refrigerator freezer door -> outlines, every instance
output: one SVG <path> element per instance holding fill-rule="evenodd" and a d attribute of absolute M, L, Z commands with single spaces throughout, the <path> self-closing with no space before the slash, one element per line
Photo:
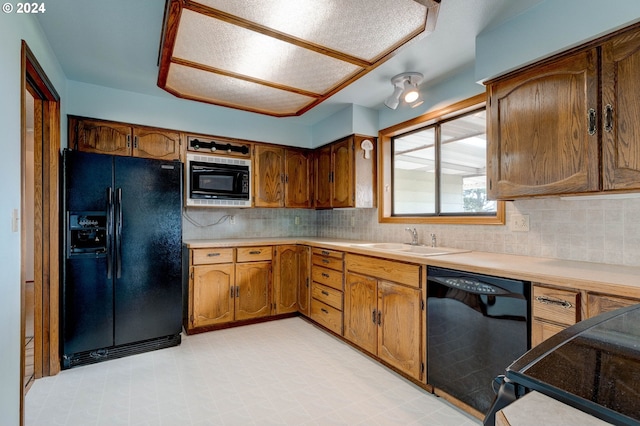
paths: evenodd
<path fill-rule="evenodd" d="M 182 174 L 180 162 L 169 162 L 129 157 L 115 157 L 116 226 L 115 259 L 117 272 L 115 282 L 115 344 L 120 345 L 180 333 L 182 309 L 181 242 L 181 194 Z"/>
<path fill-rule="evenodd" d="M 65 249 L 66 256 L 63 271 L 64 276 L 61 299 L 62 354 L 65 355 L 112 346 L 114 321 L 113 310 L 113 287 L 112 280 L 108 278 L 106 253 L 71 254 Z M 101 212 L 105 215 L 108 209 L 108 188 L 112 186 L 112 158 L 107 156 L 71 151 L 64 151 L 64 166 L 63 184 L 65 193 L 64 201 L 65 219 L 69 220 L 71 211 L 80 212 L 84 211 Z M 69 244 L 69 223 L 66 223 L 65 244 Z"/>

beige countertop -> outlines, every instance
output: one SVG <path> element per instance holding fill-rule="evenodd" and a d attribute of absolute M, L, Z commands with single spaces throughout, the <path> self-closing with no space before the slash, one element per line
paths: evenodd
<path fill-rule="evenodd" d="M 636 267 L 523 256 L 476 251 L 432 256 L 389 250 L 373 249 L 359 246 L 370 242 L 355 240 L 332 239 L 313 237 L 285 237 L 283 238 L 262 238 L 203 240 L 187 240 L 183 242 L 188 248 L 205 248 L 265 245 L 302 244 L 323 248 L 420 264 L 438 266 L 455 269 L 562 286 L 582 290 L 608 292 L 640 298 L 640 267 Z"/>

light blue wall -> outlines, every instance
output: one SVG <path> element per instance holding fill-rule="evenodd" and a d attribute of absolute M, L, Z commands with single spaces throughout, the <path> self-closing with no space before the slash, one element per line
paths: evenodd
<path fill-rule="evenodd" d="M 163 96 L 152 96 L 73 81 L 68 82 L 68 114 L 146 125 L 218 136 L 234 137 L 249 140 L 309 148 L 311 145 L 310 130 L 308 126 L 298 125 L 282 119 L 180 99 L 169 95 Z"/>
<path fill-rule="evenodd" d="M 59 94 L 64 99 L 66 88 L 66 81 L 57 60 L 50 53 L 50 48 L 37 22 L 32 16 L 1 13 L 0 18 L 0 107 L 0 128 L 2 152 L 0 159 L 0 179 L 2 186 L 0 201 L 0 270 L 2 274 L 0 281 L 0 350 L 0 424 L 10 426 L 19 424 L 20 370 L 20 349 L 23 343 L 20 331 L 20 232 L 12 232 L 11 225 L 12 210 L 20 208 L 21 198 L 20 178 L 21 126 L 21 93 L 20 89 L 21 75 L 21 40 L 25 40 Z M 60 105 L 64 113 L 64 102 Z"/>
<path fill-rule="evenodd" d="M 590 40 L 640 20 L 640 0 L 616 0 L 608 2 L 597 0 L 546 0 L 524 13 L 490 30 L 480 33 L 476 39 L 476 66 L 475 81 L 483 81 L 537 60 Z"/>

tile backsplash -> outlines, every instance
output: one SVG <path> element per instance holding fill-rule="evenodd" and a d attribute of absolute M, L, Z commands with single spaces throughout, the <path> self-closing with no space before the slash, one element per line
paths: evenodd
<path fill-rule="evenodd" d="M 409 226 L 417 229 L 422 244 L 430 244 L 430 234 L 435 233 L 438 245 L 466 249 L 502 253 L 635 266 L 640 266 L 640 198 L 618 199 L 598 199 L 563 200 L 558 198 L 520 200 L 507 203 L 506 225 L 435 225 L 379 224 L 377 218 L 377 209 L 354 209 L 318 211 L 299 209 L 189 209 L 186 213 L 194 222 L 204 225 L 221 220 L 218 225 L 200 227 L 193 224 L 185 217 L 183 221 L 183 239 L 201 239 L 308 236 L 365 240 L 376 242 L 409 242 L 411 236 L 404 229 Z M 513 214 L 529 215 L 529 232 L 512 232 L 509 225 Z M 231 224 L 226 215 L 234 215 L 235 224 Z"/>

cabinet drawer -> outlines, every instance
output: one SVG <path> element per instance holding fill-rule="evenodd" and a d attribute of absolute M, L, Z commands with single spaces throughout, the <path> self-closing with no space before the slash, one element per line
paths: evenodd
<path fill-rule="evenodd" d="M 272 246 L 262 246 L 260 247 L 241 247 L 237 248 L 237 262 L 265 261 L 269 261 L 272 260 Z"/>
<path fill-rule="evenodd" d="M 323 256 L 313 254 L 312 259 L 312 264 L 320 266 L 342 272 L 343 270 L 343 260 L 341 259 Z"/>
<path fill-rule="evenodd" d="M 349 254 L 347 254 L 345 262 L 347 271 L 356 272 L 360 274 L 374 277 L 418 288 L 420 288 L 421 283 L 420 276 L 421 266 L 417 265 L 365 256 Z"/>
<path fill-rule="evenodd" d="M 233 248 L 201 248 L 199 249 L 192 249 L 192 261 L 193 265 L 211 264 L 224 263 L 229 263 L 233 262 Z"/>
<path fill-rule="evenodd" d="M 567 326 L 558 325 L 535 319 L 532 322 L 532 333 L 531 337 L 532 341 L 532 347 L 534 347 L 556 334 L 564 330 Z"/>
<path fill-rule="evenodd" d="M 317 255 L 323 257 L 329 257 L 336 258 L 342 260 L 344 256 L 344 253 L 340 251 L 318 248 L 313 248 L 312 253 L 313 255 Z"/>
<path fill-rule="evenodd" d="M 314 265 L 312 268 L 312 280 L 319 283 L 333 288 L 342 291 L 343 289 L 343 276 L 342 272 L 337 271 L 321 267 Z"/>
<path fill-rule="evenodd" d="M 579 293 L 574 291 L 534 286 L 533 291 L 533 317 L 549 320 L 561 324 L 572 325 L 579 321 Z"/>
<path fill-rule="evenodd" d="M 324 326 L 337 334 L 342 335 L 343 321 L 342 312 L 330 306 L 315 299 L 311 299 L 311 319 Z"/>
<path fill-rule="evenodd" d="M 312 297 L 318 300 L 339 310 L 343 310 L 343 296 L 342 292 L 326 286 L 314 282 L 312 285 Z"/>

